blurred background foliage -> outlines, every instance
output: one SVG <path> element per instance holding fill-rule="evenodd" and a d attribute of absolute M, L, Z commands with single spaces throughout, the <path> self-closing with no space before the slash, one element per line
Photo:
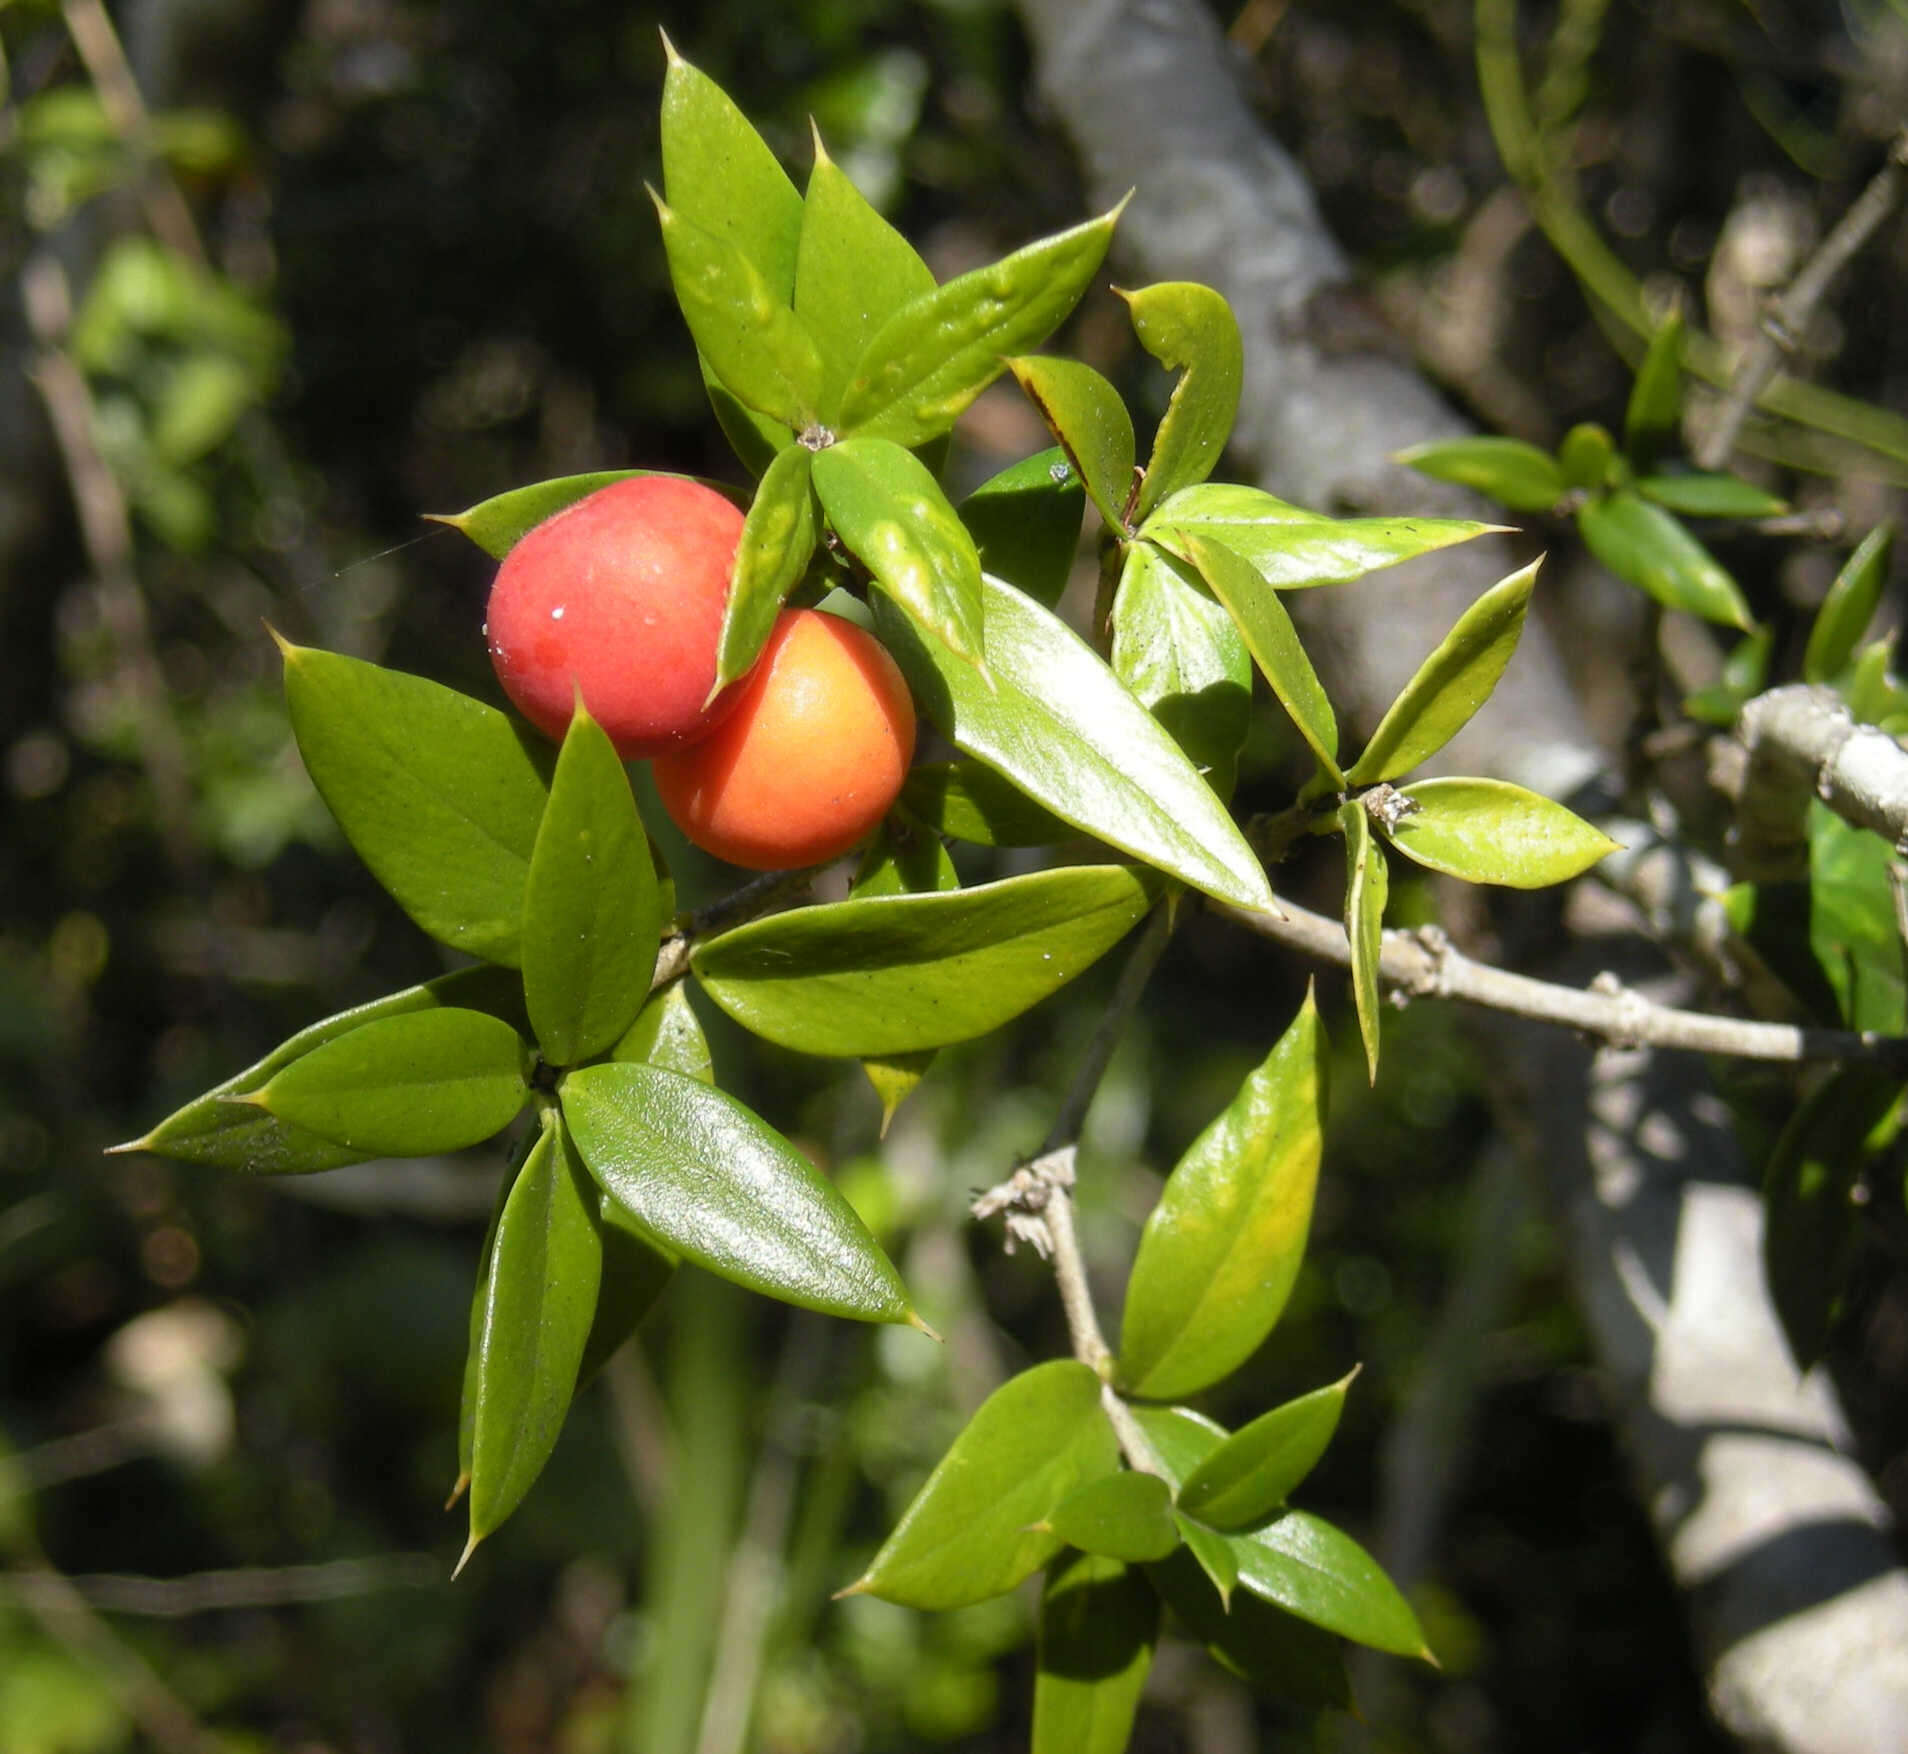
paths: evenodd
<path fill-rule="evenodd" d="M 1014 15 L 996 0 L 738 0 L 657 10 L 617 0 L 124 0 L 0 4 L 0 270 L 9 285 L 0 376 L 0 1751 L 99 1754 L 115 1749 L 808 1751 L 1023 1747 L 1030 1694 L 1025 1597 L 930 1619 L 866 1598 L 831 1602 L 978 1399 L 1017 1365 L 1065 1349 L 1047 1274 L 965 1220 L 965 1201 L 1036 1144 L 1112 975 L 1103 969 L 1000 1038 L 944 1055 L 885 1139 L 860 1073 L 770 1052 L 710 1020 L 723 1077 L 833 1169 L 890 1243 L 947 1347 L 794 1314 L 685 1273 L 639 1341 L 582 1400 L 544 1481 L 455 1586 L 460 1523 L 446 1515 L 467 1302 L 496 1160 L 393 1164 L 269 1184 L 101 1152 L 310 1020 L 442 968 L 329 829 L 288 740 L 266 619 L 291 636 L 494 694 L 480 631 L 488 564 L 421 518 L 545 476 L 634 463 L 732 475 L 667 288 L 651 210 L 663 26 L 801 166 L 808 122 L 945 276 L 1080 215 L 1070 154 L 1043 122 Z M 1396 1014 L 1380 1089 L 1345 1055 L 1310 1262 L 1275 1340 L 1211 1411 L 1240 1416 L 1365 1366 L 1312 1503 L 1385 1551 L 1412 1550 L 1442 1675 L 1368 1670 L 1391 1750 L 1715 1749 L 1644 1518 L 1629 1496 L 1547 1230 L 1487 1137 L 1481 1048 L 1428 1005 Z M 1547 443 L 1580 418 L 1620 423 L 1628 367 L 1506 183 L 1481 113 L 1461 0 L 1251 0 L 1225 14 L 1270 124 L 1301 159 L 1368 289 L 1341 307 L 1349 344 L 1408 348 L 1488 425 Z M 1696 0 L 1642 9 L 1570 1 L 1532 21 L 1582 36 L 1578 184 L 1587 213 L 1647 290 L 1676 285 L 1726 335 L 1860 186 L 1901 121 L 1908 37 L 1890 6 Z M 1087 1245 L 1117 1285 L 1161 1176 L 1295 1009 L 1307 972 L 1202 920 L 1179 938 L 1090 1118 L 1081 1195 Z M 1213 1753 L 1352 1746 L 1361 1732 L 1257 1706 L 1184 1648 L 1159 1665 L 1137 1746 Z M 1889 406 L 1903 400 L 1907 228 L 1894 224 L 1809 341 L 1819 376 Z M 1908 1309 L 1897 1282 L 1877 1278 L 1838 1360 L 1897 1508 L 1903 1508 Z M 1587 698 L 1620 726 L 1639 602 L 1574 562 L 1559 527 L 1552 612 L 1573 616 Z M 1800 617 L 1834 572 L 1833 554 L 1724 546 L 1758 610 Z M 1068 340 L 1156 413 L 1165 392 L 1110 297 L 1086 308 Z M 976 478 L 1048 441 L 1013 391 L 977 403 L 954 466 Z M 1873 481 L 1822 477 L 1794 491 L 1866 528 L 1887 504 Z M 1288 754 L 1270 712 L 1253 741 L 1245 795 Z M 1335 869 L 1300 866 L 1281 882 L 1329 909 Z M 1489 1324 L 1468 1332 L 1463 1294 L 1482 1275 L 1498 1287 Z M 671 842 L 686 900 L 722 880 Z"/>

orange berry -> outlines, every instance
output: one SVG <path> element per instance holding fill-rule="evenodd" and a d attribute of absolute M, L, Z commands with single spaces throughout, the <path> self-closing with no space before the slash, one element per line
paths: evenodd
<path fill-rule="evenodd" d="M 717 650 L 743 514 L 724 497 L 692 480 L 645 475 L 613 483 L 557 513 L 525 534 L 508 553 L 492 585 L 485 632 L 500 685 L 525 717 L 553 740 L 561 740 L 570 722 L 576 690 L 625 760 L 657 755 L 702 737 L 737 703 L 736 684 L 705 706 L 716 672 Z"/>
<path fill-rule="evenodd" d="M 673 821 L 694 844 L 733 864 L 756 870 L 788 869 L 833 860 L 870 834 L 895 801 L 912 758 L 916 719 L 905 682 L 893 660 L 872 636 L 846 619 L 813 610 L 783 611 L 731 714 L 703 741 L 656 760 L 653 770 L 660 796 Z"/>

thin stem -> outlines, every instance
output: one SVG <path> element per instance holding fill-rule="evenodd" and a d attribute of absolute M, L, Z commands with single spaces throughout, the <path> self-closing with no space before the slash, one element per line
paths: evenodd
<path fill-rule="evenodd" d="M 1695 460 L 1704 469 L 1721 469 L 1727 463 L 1750 412 L 1786 358 L 1798 348 L 1815 311 L 1834 279 L 1871 239 L 1901 198 L 1908 165 L 1908 130 L 1897 135 L 1887 161 L 1824 240 L 1784 293 L 1769 302 L 1754 342 L 1740 360 L 1716 418 L 1695 448 Z"/>
<path fill-rule="evenodd" d="M 650 988 L 653 992 L 682 977 L 688 970 L 691 955 L 698 940 L 758 916 L 808 890 L 821 866 L 765 873 L 686 917 L 661 943 Z"/>
<path fill-rule="evenodd" d="M 1379 977 L 1387 988 L 1414 996 L 1454 999 L 1533 1020 L 1557 1024 L 1622 1046 L 1644 1046 L 1783 1063 L 1831 1060 L 1908 1064 L 1908 1038 L 1744 1020 L 1662 1006 L 1604 976 L 1587 992 L 1495 969 L 1464 956 L 1437 927 L 1384 932 Z M 1285 901 L 1286 918 L 1214 902 L 1214 909 L 1258 935 L 1321 960 L 1348 968 L 1351 953 L 1341 924 Z"/>

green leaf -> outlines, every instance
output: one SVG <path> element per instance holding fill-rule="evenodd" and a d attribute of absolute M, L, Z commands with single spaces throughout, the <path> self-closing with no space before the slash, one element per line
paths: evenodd
<path fill-rule="evenodd" d="M 1254 1595 L 1326 1630 L 1385 1651 L 1432 1660 L 1414 1613 L 1373 1559 L 1352 1539 L 1321 1518 L 1290 1509 L 1254 1530 L 1226 1537 L 1238 1566 L 1238 1581 Z M 1135 1408 L 1134 1412 L 1176 1490 L 1227 1442 L 1225 1428 L 1187 1408 Z"/>
<path fill-rule="evenodd" d="M 816 131 L 813 163 L 804 201 L 794 287 L 794 307 L 818 343 L 823 361 L 822 420 L 832 425 L 840 406 L 842 393 L 874 334 L 898 309 L 935 288 L 934 276 L 910 243 L 875 210 L 828 155 Z"/>
<path fill-rule="evenodd" d="M 894 811 L 886 820 L 862 855 L 849 891 L 849 900 L 910 894 L 951 892 L 961 887 L 959 876 L 938 834 L 923 824 L 909 820 L 904 811 Z"/>
<path fill-rule="evenodd" d="M 1221 1664 L 1268 1695 L 1302 1707 L 1351 1709 L 1352 1697 L 1340 1640 L 1250 1594 L 1235 1594 L 1229 1607 L 1222 1604 L 1191 1552 L 1181 1552 L 1147 1569 L 1150 1580 L 1185 1631 L 1202 1643 Z"/>
<path fill-rule="evenodd" d="M 609 1052 L 615 1061 L 651 1063 L 710 1084 L 714 1082 L 713 1064 L 705 1034 L 690 1005 L 684 982 L 677 981 L 652 994 L 633 1024 Z"/>
<path fill-rule="evenodd" d="M 1605 567 L 1668 608 L 1682 610 L 1711 621 L 1748 630 L 1754 625 L 1752 615 L 1733 580 L 1672 514 L 1628 491 L 1619 491 L 1585 504 L 1578 514 L 1579 528 L 1587 547 Z"/>
<path fill-rule="evenodd" d="M 853 1318 L 887 1322 L 917 1322 L 895 1269 L 846 1201 L 800 1152 L 735 1099 L 688 1076 L 653 1065 L 616 1062 L 582 1067 L 566 1075 L 560 1090 L 563 1112 L 584 1162 L 598 1183 L 641 1232 L 721 1277 L 804 1307 Z"/>
<path fill-rule="evenodd" d="M 904 1053 L 980 1037 L 1040 1002 L 1110 949 L 1150 909 L 1160 890 L 1152 875 L 1121 866 L 1085 866 L 1054 869 L 947 893 L 883 896 L 808 907 L 754 921 L 697 945 L 691 964 L 708 997 L 752 1033 L 807 1053 L 865 1056 Z"/>
<path fill-rule="evenodd" d="M 1227 301 L 1212 288 L 1199 284 L 1168 282 L 1124 295 L 1141 346 L 1168 369 L 1182 373 L 1156 432 L 1134 514 L 1142 521 L 1159 502 L 1180 489 L 1203 481 L 1215 466 L 1231 433 L 1243 382 L 1243 348 L 1237 322 Z"/>
<path fill-rule="evenodd" d="M 1614 445 L 1607 430 L 1597 423 L 1581 423 L 1567 432 L 1559 448 L 1558 461 L 1568 487 L 1587 492 L 1599 492 L 1615 480 L 1617 459 Z"/>
<path fill-rule="evenodd" d="M 1411 806 L 1384 832 L 1396 849 L 1423 866 L 1466 881 L 1532 890 L 1571 880 L 1620 846 L 1599 830 L 1558 803 L 1502 780 L 1452 777 L 1424 781 L 1399 789 Z"/>
<path fill-rule="evenodd" d="M 1701 722 L 1726 728 L 1734 725 L 1742 706 L 1767 686 L 1769 666 L 1774 646 L 1774 629 L 1765 627 L 1740 638 L 1725 659 L 1719 683 L 1692 693 L 1683 700 L 1683 712 Z"/>
<path fill-rule="evenodd" d="M 1266 1413 L 1223 1442 L 1186 1475 L 1176 1500 L 1184 1511 L 1219 1529 L 1237 1529 L 1262 1520 L 1278 1510 L 1321 1458 L 1336 1430 L 1355 1370 L 1341 1380 L 1286 1403 Z"/>
<path fill-rule="evenodd" d="M 511 971 L 491 966 L 473 966 L 344 1011 L 299 1031 L 262 1059 L 169 1115 L 140 1139 L 113 1148 L 116 1152 L 146 1151 L 180 1161 L 202 1163 L 246 1174 L 311 1173 L 362 1160 L 365 1154 L 285 1122 L 250 1104 L 226 1100 L 260 1091 L 276 1071 L 373 1020 L 450 1006 L 485 1011 L 527 1031 L 521 984 Z"/>
<path fill-rule="evenodd" d="M 1534 561 L 1489 589 L 1470 606 L 1393 702 L 1347 777 L 1351 786 L 1362 787 L 1397 778 L 1435 754 L 1474 716 L 1496 686 L 1521 634 L 1539 562 Z"/>
<path fill-rule="evenodd" d="M 1541 514 L 1553 511 L 1568 489 L 1557 460 L 1540 448 L 1520 440 L 1492 435 L 1426 442 L 1397 453 L 1392 460 L 1433 478 L 1470 488 L 1516 511 Z"/>
<path fill-rule="evenodd" d="M 1412 518 L 1332 519 L 1288 504 L 1254 488 L 1204 482 L 1171 495 L 1149 516 L 1139 533 L 1191 561 L 1190 539 L 1203 536 L 1244 556 L 1267 582 L 1283 590 L 1345 583 L 1394 564 L 1493 531 L 1497 526 L 1459 520 Z"/>
<path fill-rule="evenodd" d="M 784 303 L 794 294 L 804 211 L 802 199 L 768 146 L 739 109 L 713 80 L 678 55 L 665 35 L 663 40 L 668 63 L 660 114 L 660 139 L 667 199 L 685 217 L 721 237 L 746 257 Z"/>
<path fill-rule="evenodd" d="M 1846 561 L 1826 595 L 1812 626 L 1803 661 L 1803 680 L 1815 684 L 1831 683 L 1848 666 L 1862 637 L 1873 618 L 1888 576 L 1894 530 L 1891 523 L 1883 523 L 1871 531 Z"/>
<path fill-rule="evenodd" d="M 1679 431 L 1682 397 L 1683 314 L 1679 302 L 1654 331 L 1632 387 L 1625 415 L 1624 450 L 1630 465 L 1641 474 L 1653 467 L 1658 458 L 1674 447 Z"/>
<path fill-rule="evenodd" d="M 291 724 L 307 771 L 356 852 L 409 916 L 430 935 L 471 955 L 514 967 L 519 960 L 524 891 L 546 794 L 543 757 L 502 713 L 438 684 L 339 655 L 281 643 Z"/>
<path fill-rule="evenodd" d="M 1123 532 L 1127 527 L 1125 509 L 1134 484 L 1135 440 L 1131 418 L 1117 390 L 1102 375 L 1082 363 L 1062 358 L 1034 356 L 1008 359 L 1006 365 L 1047 422 L 1109 529 Z"/>
<path fill-rule="evenodd" d="M 526 1002 L 543 1059 L 561 1068 L 602 1054 L 629 1028 L 648 996 L 664 919 L 661 897 L 645 834 L 621 759 L 579 699 L 562 745 L 531 863 L 525 898 L 522 956 Z"/>
<path fill-rule="evenodd" d="M 1064 1358 L 1036 1366 L 1011 1379 L 987 1398 L 928 1478 L 861 1578 L 847 1590 L 930 1611 L 965 1606 L 1005 1592 L 1050 1560 L 1063 1543 L 1039 1527 L 1081 1484 L 1114 1472 L 1120 1463 L 1117 1440 L 1100 1404 L 1101 1384 L 1091 1368 Z"/>
<path fill-rule="evenodd" d="M 1734 519 L 1753 519 L 1779 516 L 1788 510 L 1786 501 L 1732 475 L 1689 472 L 1645 475 L 1634 482 L 1635 491 L 1647 500 L 1679 515 Z"/>
<path fill-rule="evenodd" d="M 1114 1560 L 1080 1552 L 1058 1559 L 1049 1569 L 1039 1617 L 1031 1754 L 1125 1754 L 1157 1639 L 1160 1614 L 1158 1597 L 1145 1579 Z"/>
<path fill-rule="evenodd" d="M 1892 1113 L 1904 1089 L 1900 1076 L 1872 1066 L 1850 1066 L 1839 1069 L 1800 1106 L 1776 1143 L 1764 1175 L 1763 1259 L 1768 1286 L 1797 1368 L 1806 1372 L 1822 1359 L 1832 1335 L 1850 1267 L 1858 1251 L 1863 1219 L 1853 1199 L 1868 1155 L 1863 1148 L 1873 1130 Z"/>
<path fill-rule="evenodd" d="M 1079 546 L 1085 500 L 1084 485 L 1058 445 L 1008 467 L 974 490 L 962 503 L 960 513 L 977 546 L 986 571 L 1009 582 L 1047 608 L 1055 606 L 1068 583 Z"/>
<path fill-rule="evenodd" d="M 1039 344 L 1075 306 L 1103 259 L 1120 209 L 1038 242 L 912 299 L 882 324 L 868 345 L 843 398 L 839 418 L 841 432 L 882 437 L 911 448 L 950 430 L 958 416 L 1002 370 L 1004 359 Z"/>
<path fill-rule="evenodd" d="M 1890 1035 L 1901 1034 L 1908 1022 L 1904 1007 L 1903 953 L 1894 915 L 1887 869 L 1893 855 L 1884 838 L 1846 823 L 1819 802 L 1810 807 L 1810 946 L 1836 994 L 1845 1027 Z"/>
<path fill-rule="evenodd" d="M 1134 1562 L 1163 1559 L 1179 1544 L 1180 1536 L 1173 1517 L 1172 1494 L 1164 1481 L 1152 1474 L 1123 1470 L 1088 1481 L 1056 1506 L 1042 1525 L 1075 1549 L 1113 1559 Z"/>
<path fill-rule="evenodd" d="M 426 514 L 430 521 L 456 529 L 492 558 L 502 560 L 522 537 L 539 524 L 600 489 L 631 477 L 670 473 L 635 469 L 592 472 L 537 482 L 499 494 L 457 514 Z M 674 476 L 678 479 L 693 479 L 717 492 L 734 493 L 727 485 L 692 477 Z"/>
<path fill-rule="evenodd" d="M 469 1489 L 472 1472 L 477 1399 L 482 1360 L 482 1342 L 496 1238 L 508 1197 L 531 1152 L 545 1141 L 545 1131 L 540 1125 L 520 1141 L 498 1185 L 479 1255 L 476 1282 L 467 1319 L 467 1349 L 461 1384 L 458 1436 L 458 1474 L 444 1507 L 448 1511 Z"/>
<path fill-rule="evenodd" d="M 904 610 L 914 623 L 959 658 L 978 664 L 982 658 L 983 636 L 980 562 L 973 540 L 926 467 L 906 449 L 883 438 L 853 437 L 817 453 L 813 461 L 814 489 L 843 543 L 866 566 L 876 585 Z"/>
<path fill-rule="evenodd" d="M 470 1474 L 470 1540 L 472 1547 L 499 1526 L 522 1500 L 552 1452 L 571 1402 L 595 1311 L 603 1263 L 603 1246 L 595 1213 L 596 1196 L 562 1136 L 561 1122 L 552 1113 L 506 1199 L 488 1261 L 477 1347 Z"/>
<path fill-rule="evenodd" d="M 722 237 L 678 212 L 652 191 L 675 293 L 697 349 L 719 382 L 744 406 L 797 433 L 817 423 L 823 387 L 823 365 L 817 344 L 793 309 L 742 251 Z"/>
<path fill-rule="evenodd" d="M 1239 1580 L 1239 1560 L 1232 1543 L 1225 1535 L 1181 1513 L 1174 1512 L 1175 1526 L 1184 1544 L 1218 1595 L 1222 1607 L 1229 1609 Z"/>
<path fill-rule="evenodd" d="M 1194 563 L 1241 633 L 1251 655 L 1325 774 L 1336 787 L 1344 783 L 1337 759 L 1338 729 L 1333 710 L 1280 598 L 1245 558 L 1217 541 L 1194 537 L 1187 542 Z"/>
<path fill-rule="evenodd" d="M 916 635 L 908 623 L 876 602 L 876 629 L 901 668 L 922 710 L 957 748 L 980 758 L 1065 822 L 1216 897 L 1250 908 L 1273 907 L 1263 869 L 1217 797 L 1168 735 L 1082 640 L 1053 615 L 1010 587 L 983 574 L 987 677 Z"/>
<path fill-rule="evenodd" d="M 1908 692 L 1894 676 L 1891 669 L 1896 639 L 1895 629 L 1861 647 L 1857 652 L 1841 691 L 1857 723 L 1886 726 L 1908 708 Z"/>
<path fill-rule="evenodd" d="M 1338 818 L 1346 843 L 1347 877 L 1344 914 L 1351 958 L 1352 990 L 1371 1083 L 1375 1085 L 1381 1042 L 1381 1023 L 1379 974 L 1382 951 L 1382 922 L 1388 896 L 1389 870 L 1383 850 L 1375 844 L 1366 807 L 1360 799 L 1349 798 L 1339 807 Z"/>
<path fill-rule="evenodd" d="M 361 1157 L 430 1155 L 476 1145 L 507 1126 L 527 1100 L 526 1045 L 511 1025 L 480 1011 L 448 1007 L 377 1018 L 321 1045 L 275 1072 L 259 1090 L 225 1099 L 256 1105 L 289 1125 L 336 1141 Z"/>
<path fill-rule="evenodd" d="M 739 539 L 718 649 L 718 665 L 710 697 L 754 667 L 786 597 L 803 576 L 814 553 L 820 533 L 811 477 L 813 453 L 796 443 L 778 451 L 761 476 Z"/>
<path fill-rule="evenodd" d="M 1256 1350 L 1276 1323 L 1296 1277 L 1307 1237 L 1321 1152 L 1328 1047 L 1309 991 L 1302 1009 L 1259 1068 L 1249 1074 L 1230 1105 L 1191 1145 L 1172 1174 L 1142 1233 L 1123 1315 L 1118 1378 L 1130 1391 L 1158 1399 L 1196 1392 L 1224 1378 Z"/>
<path fill-rule="evenodd" d="M 1008 847 L 1045 846 L 1070 838 L 1076 831 L 1027 797 L 1002 776 L 975 760 L 917 764 L 909 773 L 902 790 L 900 803 L 913 815 L 939 833 L 974 844 Z"/>
<path fill-rule="evenodd" d="M 1170 733 L 1220 797 L 1229 797 L 1235 780 L 1238 756 L 1250 727 L 1252 665 L 1246 644 L 1231 616 L 1179 563 L 1145 541 L 1128 544 L 1112 610 L 1114 672 Z M 1245 569 L 1256 587 L 1258 576 Z"/>

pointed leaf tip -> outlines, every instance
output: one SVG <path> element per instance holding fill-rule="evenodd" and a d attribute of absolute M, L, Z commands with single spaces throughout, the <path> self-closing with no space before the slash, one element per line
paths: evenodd
<path fill-rule="evenodd" d="M 467 1543 L 453 1570 L 452 1577 L 453 1583 L 458 1578 L 477 1548 L 482 1537 L 474 1532 L 467 1538 Z"/>
<path fill-rule="evenodd" d="M 905 1318 L 906 1325 L 916 1329 L 938 1344 L 945 1344 L 943 1337 L 915 1311 L 910 1309 Z"/>
<path fill-rule="evenodd" d="M 104 1148 L 103 1154 L 112 1155 L 151 1149 L 150 1143 L 152 1135 L 150 1133 L 138 1139 L 117 1144 Z"/>
<path fill-rule="evenodd" d="M 467 1469 L 458 1474 L 443 1509 L 447 1512 L 454 1508 L 458 1501 L 467 1491 L 472 1477 Z"/>

